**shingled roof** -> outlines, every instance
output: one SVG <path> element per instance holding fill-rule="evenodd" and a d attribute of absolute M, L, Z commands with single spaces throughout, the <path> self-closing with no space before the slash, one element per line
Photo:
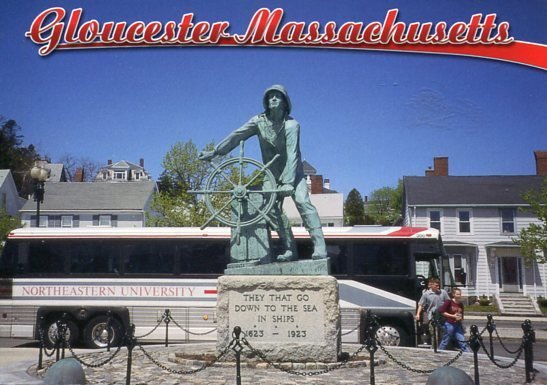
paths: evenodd
<path fill-rule="evenodd" d="M 156 182 L 143 181 L 139 183 L 93 183 L 89 182 L 73 183 L 61 183 L 49 182 L 45 184 L 45 192 L 44 201 L 40 208 L 44 211 L 73 210 L 71 211 L 94 210 L 143 210 L 154 191 L 156 191 Z M 34 211 L 36 208 L 36 204 L 31 198 L 23 207 L 20 211 Z"/>
<path fill-rule="evenodd" d="M 407 176 L 403 178 L 406 203 L 410 206 L 420 206 L 475 205 L 528 205 L 521 196 L 527 191 L 540 189 L 545 177 L 536 175 L 526 176 L 431 176 L 427 177 Z"/>

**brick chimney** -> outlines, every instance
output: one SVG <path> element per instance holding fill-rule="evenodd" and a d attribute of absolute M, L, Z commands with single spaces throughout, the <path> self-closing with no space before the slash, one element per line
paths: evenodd
<path fill-rule="evenodd" d="M 74 180 L 72 181 L 77 182 L 83 182 L 84 180 L 84 172 L 83 168 L 79 168 L 75 171 Z"/>
<path fill-rule="evenodd" d="M 112 164 L 112 160 L 110 158 L 107 162 L 107 165 L 111 165 Z"/>
<path fill-rule="evenodd" d="M 144 168 L 144 158 L 140 158 L 140 167 Z"/>
<path fill-rule="evenodd" d="M 536 162 L 536 175 L 541 176 L 547 176 L 547 151 L 534 151 L 534 154 Z"/>
<path fill-rule="evenodd" d="M 310 193 L 313 194 L 319 194 L 323 193 L 323 179 L 322 175 L 310 175 L 311 183 L 311 189 Z"/>
<path fill-rule="evenodd" d="M 448 176 L 448 157 L 435 157 L 434 160 L 434 165 L 433 169 L 429 169 L 425 171 L 425 175 L 428 176 Z"/>

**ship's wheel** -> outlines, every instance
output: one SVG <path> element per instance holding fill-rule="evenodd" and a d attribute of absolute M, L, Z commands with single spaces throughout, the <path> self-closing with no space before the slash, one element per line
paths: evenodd
<path fill-rule="evenodd" d="M 212 216 L 201 226 L 202 230 L 215 220 L 234 229 L 239 244 L 239 235 L 242 227 L 250 226 L 262 221 L 267 222 L 273 229 L 277 229 L 276 224 L 270 219 L 268 215 L 273 208 L 279 191 L 274 175 L 269 168 L 277 159 L 278 155 L 265 165 L 258 161 L 244 156 L 244 144 L 243 140 L 240 144 L 240 152 L 239 157 L 230 158 L 217 165 L 210 161 L 213 170 L 207 179 L 204 190 L 189 191 L 195 194 L 203 194 L 205 204 Z"/>

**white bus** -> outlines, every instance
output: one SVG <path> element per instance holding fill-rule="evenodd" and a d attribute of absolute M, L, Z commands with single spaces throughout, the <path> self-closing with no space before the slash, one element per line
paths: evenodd
<path fill-rule="evenodd" d="M 68 337 L 72 344 L 83 343 L 90 347 L 100 347 L 106 344 L 106 314 L 110 309 L 112 316 L 112 344 L 119 343 L 128 325 L 134 322 L 137 336 L 146 334 L 156 326 L 167 308 L 179 327 L 170 326 L 170 339 L 215 340 L 216 278 L 222 274 L 229 261 L 230 228 L 95 228 L 30 228 L 13 230 L 9 235 L 0 260 L 0 337 L 25 337 L 39 339 L 41 329 L 47 342 L 52 343 L 56 328 L 55 321 L 66 312 L 69 329 Z M 426 278 L 439 275 L 438 266 L 443 249 L 439 233 L 436 229 L 400 227 L 358 226 L 354 227 L 324 228 L 331 273 L 339 282 L 344 341 L 357 341 L 361 309 L 371 309 L 379 318 L 383 331 L 400 336 L 393 343 L 407 345 L 415 344 L 414 308 Z M 293 228 L 301 259 L 310 258 L 313 247 L 304 228 Z M 161 339 L 165 333 L 163 325 L 146 338 Z"/>

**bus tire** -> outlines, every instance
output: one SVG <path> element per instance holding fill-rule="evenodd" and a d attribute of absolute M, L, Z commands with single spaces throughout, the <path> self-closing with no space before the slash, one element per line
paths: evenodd
<path fill-rule="evenodd" d="M 58 330 L 57 323 L 58 319 L 54 319 L 48 321 L 43 329 L 43 342 L 47 348 L 53 348 L 57 340 Z M 70 320 L 66 320 L 67 330 L 66 329 L 65 339 L 68 343 L 69 346 L 74 346 L 78 339 L 79 335 L 79 330 L 77 326 L 74 322 Z"/>
<path fill-rule="evenodd" d="M 107 340 L 108 336 L 107 331 L 107 323 L 108 317 L 104 315 L 100 315 L 90 320 L 86 325 L 84 329 L 83 339 L 86 346 L 96 349 L 99 348 L 103 348 L 107 346 Z M 123 328 L 119 321 L 115 318 L 111 317 L 110 329 L 111 333 L 110 346 L 117 346 L 121 343 L 123 334 Z"/>
<path fill-rule="evenodd" d="M 408 339 L 407 333 L 400 327 L 395 325 L 390 324 L 386 324 L 379 327 L 375 332 L 375 336 L 378 341 L 384 346 L 405 346 Z"/>

